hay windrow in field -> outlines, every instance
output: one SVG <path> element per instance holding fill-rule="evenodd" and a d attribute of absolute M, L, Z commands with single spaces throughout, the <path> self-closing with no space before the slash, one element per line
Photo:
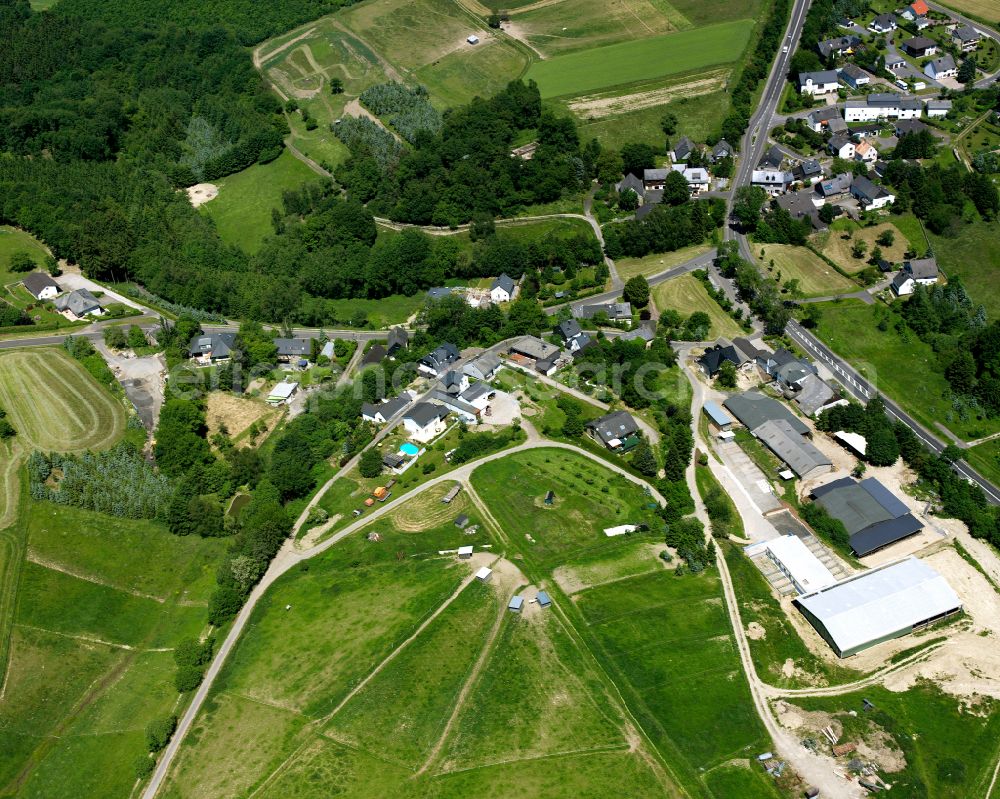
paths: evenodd
<path fill-rule="evenodd" d="M 717 69 L 704 74 L 695 79 L 641 92 L 625 94 L 605 94 L 585 95 L 577 98 L 568 103 L 568 107 L 577 114 L 586 119 L 596 119 L 662 105 L 671 101 L 688 97 L 698 96 L 718 90 L 724 86 L 729 74 L 728 69 Z"/>

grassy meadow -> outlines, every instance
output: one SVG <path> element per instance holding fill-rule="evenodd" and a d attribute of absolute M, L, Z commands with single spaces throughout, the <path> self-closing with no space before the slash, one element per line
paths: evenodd
<path fill-rule="evenodd" d="M 669 308 L 676 310 L 686 317 L 699 310 L 707 314 L 711 320 L 709 338 L 714 339 L 720 336 L 731 338 L 744 333 L 733 318 L 722 309 L 708 293 L 703 284 L 695 277 L 689 274 L 685 274 L 654 286 L 651 291 L 652 298 L 659 312 Z"/>
<path fill-rule="evenodd" d="M 626 280 L 637 275 L 641 275 L 647 278 L 665 271 L 712 250 L 711 245 L 705 244 L 688 246 L 673 252 L 654 254 L 639 258 L 624 258 L 616 261 L 616 267 L 621 279 Z"/>
<path fill-rule="evenodd" d="M 760 245 L 764 253 L 762 260 L 766 263 L 772 276 L 777 278 L 779 272 L 782 287 L 790 280 L 799 280 L 799 293 L 804 297 L 815 297 L 849 293 L 859 290 L 859 286 L 846 278 L 806 247 L 797 247 L 789 245 Z M 773 268 L 769 265 L 773 262 Z"/>
<path fill-rule="evenodd" d="M 882 250 L 883 258 L 892 263 L 902 263 L 907 249 L 922 255 L 928 246 L 917 219 L 908 214 L 908 219 L 904 217 L 894 218 L 894 222 L 885 222 L 869 227 L 863 227 L 848 219 L 838 219 L 831 224 L 829 232 L 814 234 L 814 245 L 822 254 L 836 263 L 847 273 L 859 272 L 868 267 L 867 259 L 877 246 Z M 867 246 L 867 256 L 860 259 L 854 258 L 851 251 L 856 241 L 864 241 Z M 890 247 L 876 244 L 878 237 L 887 231 L 893 233 L 893 243 Z"/>

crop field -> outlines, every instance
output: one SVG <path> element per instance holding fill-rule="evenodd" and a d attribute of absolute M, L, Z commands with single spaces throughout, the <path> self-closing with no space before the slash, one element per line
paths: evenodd
<path fill-rule="evenodd" d="M 278 158 L 267 164 L 257 164 L 218 181 L 219 195 L 202 206 L 203 212 L 213 219 L 220 236 L 224 241 L 253 254 L 259 249 L 265 237 L 272 234 L 271 209 L 281 209 L 282 192 L 322 178 L 285 150 Z"/>
<path fill-rule="evenodd" d="M 651 293 L 657 308 L 661 311 L 668 308 L 675 309 L 686 317 L 697 311 L 705 312 L 711 320 L 709 336 L 712 339 L 722 336 L 731 338 L 742 335 L 741 328 L 709 295 L 702 283 L 694 276 L 687 274 L 654 286 Z"/>
<path fill-rule="evenodd" d="M 663 794 L 663 777 L 630 749 L 621 713 L 592 662 L 555 612 L 528 605 L 521 616 L 506 612 L 506 598 L 529 582 L 510 561 L 499 561 L 498 541 L 487 534 L 470 565 L 437 553 L 470 541 L 450 520 L 460 508 L 454 503 L 422 526 L 408 503 L 287 574 L 269 591 L 214 687 L 212 696 L 180 754 L 165 791 L 167 797 L 207 796 L 326 797 L 333 790 L 349 796 L 462 797 L 490 785 L 490 795 L 569 797 L 606 794 L 624 788 L 629 795 Z M 490 562 L 497 568 L 489 585 L 471 580 L 471 569 Z M 367 532 L 377 532 L 380 540 L 368 541 Z M 475 523 L 476 508 L 466 506 Z M 496 554 L 480 549 L 490 543 Z"/>
<path fill-rule="evenodd" d="M 945 5 L 962 13 L 972 15 L 981 19 L 990 24 L 997 25 L 1000 21 L 1000 12 L 994 0 L 949 0 Z"/>
<path fill-rule="evenodd" d="M 884 258 L 893 263 L 901 263 L 904 259 L 904 254 L 909 248 L 921 255 L 928 247 L 919 227 L 904 234 L 896 224 L 888 222 L 870 227 L 862 227 L 850 220 L 837 220 L 832 224 L 830 232 L 815 234 L 814 240 L 818 250 L 837 264 L 845 271 L 851 273 L 859 272 L 868 267 L 867 258 L 878 245 L 882 251 Z M 867 257 L 859 259 L 854 258 L 851 251 L 856 241 L 864 241 L 867 246 Z M 887 247 L 876 244 L 878 237 L 887 231 L 892 231 L 894 238 L 893 244 Z M 844 238 L 849 231 L 851 238 Z M 911 236 L 916 240 L 911 242 Z"/>
<path fill-rule="evenodd" d="M 643 521 L 650 511 L 645 507 L 650 501 L 640 488 L 623 477 L 606 471 L 584 456 L 560 450 L 539 449 L 517 454 L 485 464 L 473 471 L 472 484 L 520 552 L 536 561 L 542 568 L 551 569 L 569 560 L 583 557 L 587 554 L 618 549 L 627 545 L 626 537 L 606 537 L 603 528 Z M 549 490 L 556 494 L 551 506 L 545 505 L 544 498 Z"/>
<path fill-rule="evenodd" d="M 769 745 L 765 729 L 756 715 L 742 671 L 722 597 L 721 583 L 715 572 L 677 578 L 663 570 L 577 593 L 575 603 L 587 625 L 587 633 L 595 639 L 599 659 L 609 668 L 632 711 L 682 781 L 702 784 L 702 773 L 738 757 L 746 757 Z"/>
<path fill-rule="evenodd" d="M 900 752 L 904 759 L 903 770 L 890 775 L 894 790 L 905 796 L 925 796 L 937 799 L 962 799 L 966 797 L 993 795 L 987 790 L 997 761 L 997 741 L 1000 736 L 1000 714 L 990 699 L 972 707 L 964 707 L 955 698 L 942 693 L 928 681 L 917 685 L 902 693 L 894 693 L 880 686 L 834 697 L 796 698 L 793 704 L 806 710 L 827 713 L 843 724 L 845 740 L 869 740 L 886 735 L 880 745 Z M 863 714 L 862 698 L 874 703 L 874 710 Z"/>
<path fill-rule="evenodd" d="M 748 42 L 751 28 L 747 21 L 736 21 L 566 54 L 550 60 L 535 62 L 528 70 L 527 77 L 536 80 L 544 98 L 583 94 L 614 86 L 649 80 L 735 61 Z"/>
<path fill-rule="evenodd" d="M 763 261 L 769 265 L 773 261 L 772 277 L 777 278 L 780 272 L 780 282 L 782 286 L 791 280 L 799 280 L 799 291 L 803 297 L 815 297 L 849 293 L 860 289 L 857 285 L 842 275 L 807 248 L 788 245 L 761 245 L 764 252 Z"/>

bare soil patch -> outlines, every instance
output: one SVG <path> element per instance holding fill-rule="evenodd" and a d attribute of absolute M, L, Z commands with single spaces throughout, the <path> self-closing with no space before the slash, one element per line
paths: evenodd
<path fill-rule="evenodd" d="M 215 184 L 207 183 L 200 183 L 189 187 L 186 191 L 192 206 L 197 207 L 217 197 L 220 189 Z"/>
<path fill-rule="evenodd" d="M 726 80 L 727 70 L 716 70 L 691 81 L 631 94 L 614 96 L 592 95 L 582 96 L 570 103 L 568 108 L 586 118 L 595 119 L 640 110 L 664 104 L 673 100 L 707 94 L 721 89 Z"/>
<path fill-rule="evenodd" d="M 766 631 L 763 626 L 756 622 L 750 622 L 747 627 L 746 633 L 748 638 L 752 640 L 761 640 L 766 638 Z"/>
<path fill-rule="evenodd" d="M 209 438 L 221 430 L 224 425 L 231 437 L 235 438 L 250 427 L 254 422 L 258 422 L 258 427 L 263 427 L 262 434 L 258 441 L 262 441 L 275 425 L 280 413 L 259 401 L 236 396 L 228 393 L 215 391 L 208 394 L 207 413 L 206 412 Z"/>

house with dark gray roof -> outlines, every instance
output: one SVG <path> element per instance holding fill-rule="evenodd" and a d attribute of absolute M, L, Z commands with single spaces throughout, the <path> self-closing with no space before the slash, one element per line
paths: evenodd
<path fill-rule="evenodd" d="M 485 381 L 491 380 L 502 366 L 502 362 L 498 356 L 491 352 L 487 351 L 482 354 L 466 365 L 463 371 L 470 377 Z"/>
<path fill-rule="evenodd" d="M 619 195 L 628 190 L 634 191 L 642 201 L 645 188 L 642 180 L 632 173 L 627 173 L 622 180 L 617 183 L 615 187 Z"/>
<path fill-rule="evenodd" d="M 777 145 L 772 145 L 764 154 L 761 158 L 758 164 L 758 169 L 780 169 L 784 159 L 784 155 L 781 150 Z"/>
<path fill-rule="evenodd" d="M 838 76 L 836 70 L 823 70 L 819 71 L 799 73 L 798 78 L 799 92 L 803 94 L 816 95 L 834 93 L 838 90 Z"/>
<path fill-rule="evenodd" d="M 365 352 L 359 367 L 365 367 L 375 365 L 381 362 L 387 355 L 387 351 L 386 347 L 376 342 L 372 347 Z"/>
<path fill-rule="evenodd" d="M 671 170 L 667 168 L 650 168 L 644 169 L 643 176 L 643 181 L 644 191 L 655 190 L 663 190 L 665 185 L 665 181 Z"/>
<path fill-rule="evenodd" d="M 624 410 L 618 410 L 588 422 L 586 428 L 593 438 L 611 450 L 618 451 L 626 451 L 639 442 L 639 434 L 640 428 L 632 416 Z"/>
<path fill-rule="evenodd" d="M 424 401 L 412 406 L 403 416 L 404 427 L 411 438 L 424 444 L 445 430 L 445 421 L 449 413 L 449 409 L 441 405 Z"/>
<path fill-rule="evenodd" d="M 493 281 L 490 288 L 490 299 L 495 303 L 508 302 L 513 299 L 517 284 L 511 277 L 504 273 L 502 274 Z"/>
<path fill-rule="evenodd" d="M 883 13 L 876 16 L 869 27 L 873 32 L 881 34 L 888 33 L 897 29 L 897 23 L 895 15 L 890 13 Z"/>
<path fill-rule="evenodd" d="M 694 143 L 686 136 L 682 136 L 673 149 L 671 159 L 675 163 L 686 162 L 695 148 Z"/>
<path fill-rule="evenodd" d="M 236 333 L 222 332 L 220 333 L 202 334 L 194 336 L 189 344 L 189 357 L 204 362 L 213 362 L 231 359 L 235 343 Z"/>
<path fill-rule="evenodd" d="M 919 120 L 911 119 L 903 119 L 894 123 L 895 136 L 900 137 L 930 129 L 927 125 Z"/>
<path fill-rule="evenodd" d="M 924 68 L 924 74 L 932 79 L 937 80 L 944 78 L 952 78 L 957 77 L 958 71 L 954 58 L 950 54 L 946 54 L 927 63 Z"/>
<path fill-rule="evenodd" d="M 403 328 L 398 326 L 392 328 L 389 332 L 387 344 L 387 354 L 390 356 L 394 355 L 399 349 L 405 348 L 408 344 L 409 336 L 407 331 Z"/>
<path fill-rule="evenodd" d="M 890 285 L 896 296 L 905 296 L 913 293 L 916 285 L 933 286 L 938 282 L 939 274 L 938 266 L 934 257 L 909 260 L 905 262 L 903 268 L 893 279 Z"/>
<path fill-rule="evenodd" d="M 853 175 L 850 173 L 841 173 L 827 179 L 819 181 L 815 187 L 817 193 L 826 200 L 834 200 L 842 198 L 848 195 L 853 181 Z"/>
<path fill-rule="evenodd" d="M 84 288 L 55 298 L 54 305 L 57 311 L 70 314 L 78 320 L 88 316 L 99 316 L 104 314 L 104 310 L 95 296 L 88 289 Z"/>
<path fill-rule="evenodd" d="M 301 338 L 287 338 L 277 337 L 273 342 L 276 348 L 279 361 L 288 362 L 294 361 L 309 355 L 311 350 L 311 346 L 308 340 Z"/>
<path fill-rule="evenodd" d="M 982 39 L 982 35 L 978 30 L 967 24 L 962 24 L 955 28 L 951 35 L 954 43 L 964 52 L 968 52 L 976 49 Z"/>
<path fill-rule="evenodd" d="M 412 401 L 412 397 L 408 392 L 404 392 L 397 397 L 383 400 L 379 403 L 364 403 L 361 408 L 361 415 L 364 420 L 373 423 L 386 423 L 398 413 L 408 406 Z"/>
<path fill-rule="evenodd" d="M 871 75 L 860 67 L 853 63 L 849 63 L 840 68 L 838 72 L 840 79 L 846 84 L 852 88 L 857 89 L 871 82 Z"/>
<path fill-rule="evenodd" d="M 830 121 L 834 119 L 842 119 L 840 111 L 836 105 L 825 105 L 810 111 L 807 117 L 807 121 L 810 126 L 816 132 L 820 132 L 829 125 Z"/>
<path fill-rule="evenodd" d="M 46 300 L 53 299 L 59 294 L 61 290 L 57 283 L 48 275 L 44 273 L 35 271 L 28 274 L 21 281 L 25 289 L 37 300 Z"/>
<path fill-rule="evenodd" d="M 727 157 L 732 157 L 734 153 L 732 146 L 724 139 L 720 139 L 712 149 L 709 156 L 709 160 L 713 163 L 717 162 Z"/>
<path fill-rule="evenodd" d="M 818 198 L 815 192 L 811 187 L 779 196 L 773 200 L 778 206 L 788 212 L 792 218 L 797 220 L 808 219 L 813 228 L 820 230 L 827 228 L 819 217 L 818 208 L 814 200 Z"/>
<path fill-rule="evenodd" d="M 644 341 L 647 347 L 650 345 L 655 338 L 656 328 L 656 322 L 652 320 L 648 320 L 643 322 L 634 329 L 623 333 L 619 336 L 620 340 L 640 340 Z M 589 336 L 587 338 L 589 342 Z"/>
<path fill-rule="evenodd" d="M 813 444 L 796 431 L 790 422 L 784 419 L 770 419 L 752 430 L 753 435 L 763 443 L 801 479 L 812 479 L 832 470 L 832 462 Z"/>
<path fill-rule="evenodd" d="M 610 321 L 630 321 L 632 317 L 632 311 L 631 304 L 627 302 L 621 302 L 619 303 L 610 303 L 594 305 L 588 305 L 582 306 L 576 311 L 576 315 L 580 318 L 591 319 L 601 313 L 605 313 Z"/>
<path fill-rule="evenodd" d="M 861 45 L 861 38 L 852 34 L 824 40 L 818 42 L 817 48 L 824 59 L 851 54 Z"/>
<path fill-rule="evenodd" d="M 924 36 L 914 36 L 902 42 L 902 49 L 908 54 L 917 58 L 922 58 L 934 54 L 938 48 L 938 43 L 932 39 Z"/>
<path fill-rule="evenodd" d="M 923 528 L 923 524 L 912 514 L 907 506 L 873 476 L 860 481 L 845 477 L 814 489 L 812 493 L 814 500 L 826 510 L 828 514 L 842 522 L 848 533 L 851 548 L 859 558 L 917 533 Z"/>
<path fill-rule="evenodd" d="M 459 350 L 452 344 L 447 342 L 442 344 L 433 351 L 421 359 L 418 366 L 418 371 L 430 377 L 437 377 L 449 366 L 460 358 Z"/>
<path fill-rule="evenodd" d="M 878 209 L 892 204 L 896 198 L 882 186 L 874 183 L 869 178 L 862 176 L 856 176 L 851 185 L 851 194 L 856 198 L 863 209 L 868 210 Z"/>

